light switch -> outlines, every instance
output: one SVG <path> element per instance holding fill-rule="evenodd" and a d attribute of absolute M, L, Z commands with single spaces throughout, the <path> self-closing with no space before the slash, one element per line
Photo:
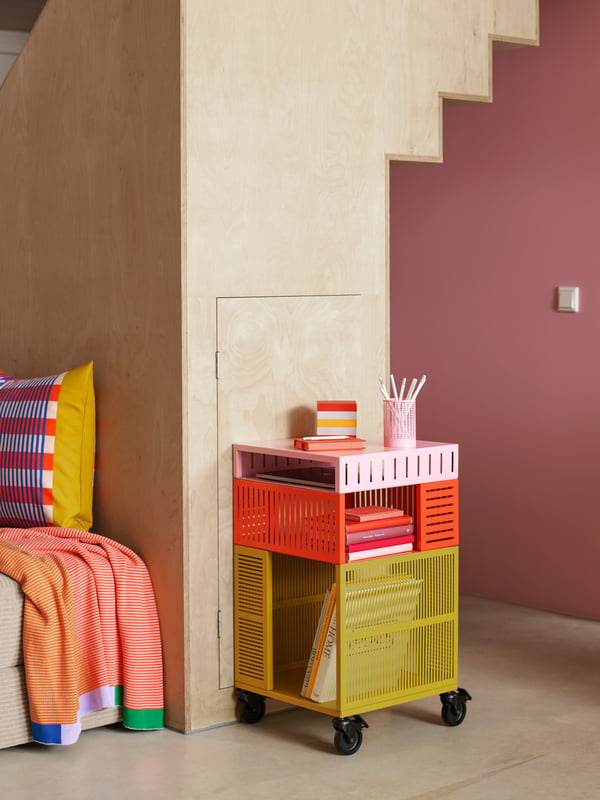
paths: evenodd
<path fill-rule="evenodd" d="M 557 310 L 563 312 L 579 312 L 579 287 L 558 287 L 558 297 Z"/>

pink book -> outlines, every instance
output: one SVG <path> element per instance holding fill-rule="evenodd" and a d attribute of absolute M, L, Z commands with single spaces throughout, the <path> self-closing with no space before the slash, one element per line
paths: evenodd
<path fill-rule="evenodd" d="M 355 552 L 368 550 L 383 547 L 390 547 L 398 545 L 410 544 L 414 543 L 414 535 L 406 535 L 404 536 L 398 536 L 387 539 L 382 539 L 356 543 L 348 543 L 347 548 L 348 552 Z"/>
<path fill-rule="evenodd" d="M 413 524 L 405 524 L 388 527 L 375 528 L 346 533 L 346 544 L 351 545 L 373 542 L 390 539 L 402 536 L 413 536 L 414 530 Z"/>
<path fill-rule="evenodd" d="M 348 562 L 398 554 L 411 551 L 413 550 L 413 543 L 411 543 L 389 547 L 382 547 L 348 553 L 347 558 Z"/>
<path fill-rule="evenodd" d="M 409 524 L 413 522 L 412 516 L 408 515 L 400 515 L 393 517 L 363 521 L 362 522 L 345 520 L 345 527 L 347 533 L 366 530 L 371 530 L 389 527 Z"/>

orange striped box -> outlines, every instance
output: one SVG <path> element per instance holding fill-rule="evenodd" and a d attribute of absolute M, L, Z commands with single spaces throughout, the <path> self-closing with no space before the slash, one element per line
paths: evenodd
<path fill-rule="evenodd" d="M 317 435 L 347 435 L 356 436 L 357 432 L 357 405 L 356 401 L 317 401 Z"/>

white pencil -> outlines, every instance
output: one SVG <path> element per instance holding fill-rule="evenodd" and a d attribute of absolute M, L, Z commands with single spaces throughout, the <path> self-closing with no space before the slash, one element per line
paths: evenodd
<path fill-rule="evenodd" d="M 409 389 L 406 398 L 407 402 L 413 399 L 413 393 L 415 389 L 417 383 L 417 379 L 413 378 Z"/>
<path fill-rule="evenodd" d="M 401 400 L 403 399 L 403 396 L 406 383 L 406 378 L 405 376 L 402 380 L 401 385 L 399 397 L 398 399 Z"/>
<path fill-rule="evenodd" d="M 389 400 L 390 398 L 389 394 L 381 377 L 379 377 L 380 389 L 383 395 L 386 400 Z"/>
<path fill-rule="evenodd" d="M 422 388 L 426 380 L 426 375 L 423 375 L 420 380 L 412 396 L 412 400 L 414 401 Z"/>

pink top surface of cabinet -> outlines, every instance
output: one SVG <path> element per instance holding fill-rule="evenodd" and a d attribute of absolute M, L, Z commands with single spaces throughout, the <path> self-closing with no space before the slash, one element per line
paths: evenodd
<path fill-rule="evenodd" d="M 331 466 L 335 468 L 335 492 L 344 493 L 398 486 L 405 486 L 458 478 L 458 444 L 417 441 L 414 447 L 398 449 L 386 448 L 379 442 L 367 442 L 365 449 L 354 451 L 303 451 L 294 447 L 293 438 L 233 445 L 233 469 L 235 478 L 252 478 L 258 473 L 300 465 Z"/>

